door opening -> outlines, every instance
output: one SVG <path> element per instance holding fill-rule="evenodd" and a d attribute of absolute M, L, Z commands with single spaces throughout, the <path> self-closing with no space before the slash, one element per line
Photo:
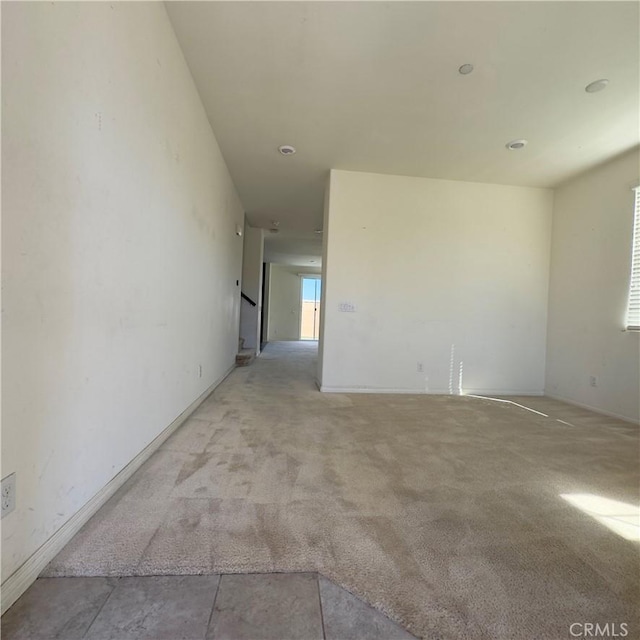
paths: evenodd
<path fill-rule="evenodd" d="M 301 320 L 300 335 L 301 340 L 319 340 L 319 334 L 320 313 L 321 295 L 321 277 L 301 276 L 301 312 L 300 316 Z"/>

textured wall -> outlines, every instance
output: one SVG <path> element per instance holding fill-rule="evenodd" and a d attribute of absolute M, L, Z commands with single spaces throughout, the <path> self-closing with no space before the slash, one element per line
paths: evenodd
<path fill-rule="evenodd" d="M 545 345 L 552 201 L 551 190 L 340 171 L 331 171 L 329 211 L 324 226 L 326 238 L 323 352 L 321 384 L 324 390 L 378 390 L 444 393 L 542 393 L 544 386 Z"/>
<path fill-rule="evenodd" d="M 2 574 L 5 579 L 203 392 L 232 366 L 237 348 L 242 239 L 235 237 L 236 224 L 243 224 L 243 211 L 162 3 L 7 3 L 2 6 L 2 138 L 3 280 L 3 402 L 2 475 L 17 472 L 17 509 L 2 520 Z"/>
<path fill-rule="evenodd" d="M 550 395 L 635 421 L 640 420 L 640 332 L 624 332 L 631 266 L 634 196 L 632 188 L 640 182 L 638 150 L 634 150 L 561 186 L 555 192 L 548 330 L 546 391 Z"/>

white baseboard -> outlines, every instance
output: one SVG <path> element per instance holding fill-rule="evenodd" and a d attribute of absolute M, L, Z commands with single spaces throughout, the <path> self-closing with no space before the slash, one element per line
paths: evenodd
<path fill-rule="evenodd" d="M 461 395 L 480 396 L 523 396 L 540 397 L 545 395 L 542 390 L 502 389 L 464 389 L 464 393 Z"/>
<path fill-rule="evenodd" d="M 352 387 L 335 387 L 323 385 L 319 386 L 321 392 L 332 393 L 350 393 L 354 394 L 358 393 L 367 394 L 422 394 L 428 393 L 439 394 L 444 394 L 448 391 L 427 391 L 419 389 L 393 388 Z"/>
<path fill-rule="evenodd" d="M 592 411 L 599 414 L 619 419 L 626 422 L 636 425 L 640 425 L 640 421 L 634 418 L 588 405 L 559 395 L 546 393 L 546 397 L 564 402 L 568 404 Z"/>
<path fill-rule="evenodd" d="M 29 587 L 47 565 L 63 548 L 80 529 L 114 494 L 162 444 L 173 432 L 177 430 L 222 381 L 235 369 L 235 363 L 189 406 L 168 426 L 97 493 L 68 520 L 13 573 L 4 582 L 1 587 L 1 611 L 3 615 Z"/>
<path fill-rule="evenodd" d="M 343 393 L 386 394 L 403 394 L 426 395 L 444 395 L 459 396 L 474 395 L 497 396 L 544 396 L 544 392 L 536 390 L 536 391 L 512 389 L 464 389 L 462 393 L 456 392 L 452 393 L 447 389 L 431 389 L 427 390 L 423 389 L 391 388 L 355 387 L 333 387 L 320 384 L 316 382 L 321 392 L 332 393 Z"/>

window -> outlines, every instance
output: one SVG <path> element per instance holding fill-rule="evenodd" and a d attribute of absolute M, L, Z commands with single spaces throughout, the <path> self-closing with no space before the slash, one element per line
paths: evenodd
<path fill-rule="evenodd" d="M 632 330 L 640 330 L 640 185 L 634 189 L 635 195 L 634 224 L 632 252 L 632 266 L 627 313 L 626 328 Z"/>

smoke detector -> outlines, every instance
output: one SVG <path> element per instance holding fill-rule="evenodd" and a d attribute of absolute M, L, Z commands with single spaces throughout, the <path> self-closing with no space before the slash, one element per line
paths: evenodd
<path fill-rule="evenodd" d="M 523 148 L 527 145 L 527 140 L 523 139 L 517 139 L 519 140 L 514 140 L 506 144 L 506 148 L 510 150 L 519 150 Z"/>
<path fill-rule="evenodd" d="M 609 82 L 609 79 L 599 79 L 589 84 L 585 87 L 585 91 L 589 93 L 593 93 L 598 92 L 606 88 Z"/>
<path fill-rule="evenodd" d="M 278 148 L 278 149 L 281 154 L 286 156 L 295 154 L 296 150 L 293 146 L 289 145 L 283 145 Z"/>

